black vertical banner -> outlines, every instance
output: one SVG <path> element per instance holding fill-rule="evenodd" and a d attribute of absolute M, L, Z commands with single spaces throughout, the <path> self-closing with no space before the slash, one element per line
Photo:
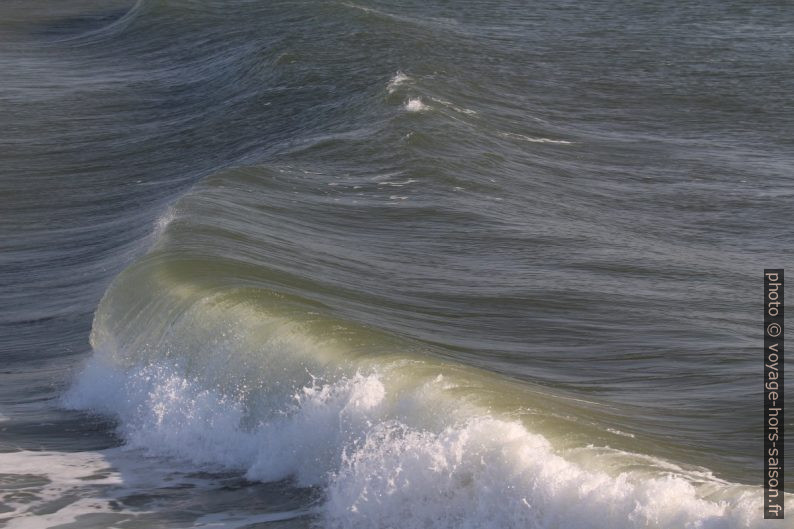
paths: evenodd
<path fill-rule="evenodd" d="M 784 519 L 784 336 L 784 269 L 764 269 L 764 421 L 764 459 L 765 463 L 764 482 L 764 519 Z"/>

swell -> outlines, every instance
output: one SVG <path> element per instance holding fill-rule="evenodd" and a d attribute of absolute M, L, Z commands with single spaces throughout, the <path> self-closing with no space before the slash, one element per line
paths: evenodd
<path fill-rule="evenodd" d="M 284 168 L 239 169 L 212 177 L 173 205 L 154 248 L 120 275 L 106 293 L 96 313 L 91 337 L 94 355 L 63 400 L 66 406 L 115 417 L 119 434 L 128 446 L 153 455 L 172 457 L 208 469 L 229 469 L 243 472 L 248 479 L 266 481 L 291 480 L 295 486 L 320 489 L 321 502 L 316 514 L 326 527 L 444 527 L 707 528 L 762 527 L 760 489 L 719 480 L 708 469 L 675 463 L 633 450 L 630 436 L 619 449 L 621 432 L 606 432 L 603 426 L 609 415 L 595 402 L 581 403 L 543 387 L 515 382 L 454 360 L 430 343 L 350 318 L 354 313 L 377 312 L 378 291 L 364 298 L 342 280 L 336 284 L 327 278 L 332 255 L 315 245 L 338 230 L 313 218 L 311 224 L 272 231 L 267 220 L 281 201 L 279 181 L 257 187 L 243 186 L 289 172 Z M 312 245 L 313 255 L 298 247 L 298 255 L 313 262 L 297 263 L 284 248 Z M 292 229 L 320 230 L 302 241 L 290 233 Z M 282 185 L 292 191 L 301 181 L 292 173 Z"/>

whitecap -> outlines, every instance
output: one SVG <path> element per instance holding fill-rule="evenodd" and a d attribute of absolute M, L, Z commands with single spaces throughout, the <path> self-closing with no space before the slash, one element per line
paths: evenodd
<path fill-rule="evenodd" d="M 420 112 L 430 109 L 427 105 L 422 102 L 420 98 L 410 98 L 405 104 L 406 110 L 410 112 Z"/>
<path fill-rule="evenodd" d="M 400 86 L 408 82 L 412 81 L 412 79 L 401 71 L 398 71 L 390 80 L 387 85 L 387 89 L 390 94 L 395 92 L 398 88 Z"/>

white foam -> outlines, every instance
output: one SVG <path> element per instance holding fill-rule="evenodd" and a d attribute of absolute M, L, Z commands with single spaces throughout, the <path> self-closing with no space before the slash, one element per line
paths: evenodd
<path fill-rule="evenodd" d="M 0 502 L 12 510 L 0 513 L 7 529 L 37 529 L 75 523 L 87 514 L 95 516 L 104 514 L 117 517 L 131 518 L 150 513 L 145 509 L 138 508 L 133 511 L 123 509 L 117 500 L 121 497 L 161 486 L 173 486 L 175 482 L 166 480 L 166 473 L 162 465 L 132 457 L 120 449 L 112 449 L 99 452 L 94 451 L 70 453 L 47 451 L 23 451 L 0 454 L 0 471 L 9 487 L 4 487 L 0 493 Z"/>
<path fill-rule="evenodd" d="M 457 112 L 469 115 L 473 115 L 477 114 L 477 112 L 468 108 L 460 107 L 456 105 L 449 101 L 439 98 L 432 97 L 432 100 L 441 104 Z"/>
<path fill-rule="evenodd" d="M 625 437 L 634 438 L 635 438 L 635 435 L 631 433 L 624 432 L 620 430 L 611 428 L 607 428 L 607 431 L 613 434 Z"/>
<path fill-rule="evenodd" d="M 558 456 L 544 438 L 526 431 L 520 424 L 484 417 L 436 433 L 413 430 L 398 424 L 382 424 L 373 429 L 362 444 L 348 457 L 330 485 L 326 511 L 332 527 L 348 528 L 387 527 L 420 528 L 424 527 L 519 528 L 608 528 L 613 529 L 647 527 L 676 529 L 699 528 L 760 527 L 760 495 L 749 492 L 730 501 L 710 501 L 699 497 L 694 485 L 680 477 L 651 477 L 626 473 L 614 477 L 602 472 L 589 471 Z"/>
<path fill-rule="evenodd" d="M 174 221 L 176 217 L 176 212 L 174 206 L 170 206 L 156 219 L 150 239 L 155 244 L 161 237 L 170 223 Z"/>
<path fill-rule="evenodd" d="M 326 493 L 320 515 L 327 528 L 506 528 L 627 529 L 632 528 L 685 529 L 767 528 L 761 514 L 760 490 L 702 478 L 697 481 L 674 471 L 633 470 L 615 474 L 599 469 L 600 450 L 583 449 L 574 460 L 562 457 L 543 436 L 530 432 L 521 422 L 494 416 L 452 397 L 448 377 L 432 377 L 416 385 L 396 385 L 388 368 L 299 387 L 281 403 L 229 396 L 185 376 L 177 365 L 160 364 L 126 369 L 105 365 L 95 357 L 64 401 L 71 407 L 96 410 L 119 418 L 120 432 L 130 446 L 197 464 L 216 465 L 245 472 L 250 480 L 273 481 L 291 477 L 301 486 L 320 486 Z M 258 414 L 265 407 L 278 406 L 278 413 Z"/>
<path fill-rule="evenodd" d="M 405 74 L 401 71 L 398 71 L 390 80 L 387 85 L 387 89 L 390 94 L 395 92 L 400 86 L 412 81 L 412 78 Z"/>
<path fill-rule="evenodd" d="M 70 453 L 46 451 L 23 451 L 0 454 L 0 471 L 3 481 L 0 491 L 0 503 L 11 510 L 0 512 L 0 525 L 9 529 L 36 529 L 73 524 L 80 527 L 120 527 L 132 524 L 136 527 L 161 526 L 162 510 L 173 506 L 178 510 L 195 512 L 195 518 L 190 527 L 237 529 L 260 523 L 315 516 L 316 509 L 290 510 L 263 513 L 256 508 L 246 511 L 244 504 L 237 510 L 229 510 L 223 501 L 213 505 L 205 505 L 201 498 L 226 488 L 229 480 L 236 484 L 238 477 L 196 472 L 195 466 L 182 465 L 172 459 L 145 457 L 143 453 L 124 447 L 104 450 Z"/>
<path fill-rule="evenodd" d="M 573 143 L 571 141 L 563 140 L 557 140 L 548 138 L 540 137 L 533 137 L 521 134 L 513 133 L 503 132 L 499 134 L 504 137 L 522 140 L 523 141 L 535 143 L 545 143 L 556 144 L 569 145 Z"/>
<path fill-rule="evenodd" d="M 405 107 L 408 112 L 420 112 L 430 109 L 426 104 L 422 102 L 420 98 L 411 98 L 405 103 Z"/>
<path fill-rule="evenodd" d="M 48 516 L 37 516 L 36 513 L 41 507 L 56 501 L 77 489 L 92 485 L 116 485 L 120 483 L 119 475 L 109 471 L 110 467 L 102 456 L 97 453 L 64 454 L 55 452 L 41 452 L 22 451 L 0 454 L 0 473 L 8 475 L 18 475 L 22 483 L 8 488 L 4 488 L 0 496 L 0 502 L 12 510 L 0 514 L 4 518 L 10 518 L 7 527 L 11 529 L 37 528 L 75 521 L 79 514 L 85 512 L 110 512 L 109 501 L 93 498 L 85 498 L 78 500 Z M 25 479 L 31 477 L 39 479 Z"/>

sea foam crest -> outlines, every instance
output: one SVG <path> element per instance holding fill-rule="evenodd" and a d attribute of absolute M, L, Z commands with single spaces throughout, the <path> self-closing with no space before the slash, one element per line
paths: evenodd
<path fill-rule="evenodd" d="M 400 86 L 412 80 L 410 77 L 401 71 L 398 71 L 390 80 L 387 85 L 387 89 L 390 94 L 395 92 Z"/>
<path fill-rule="evenodd" d="M 157 364 L 126 369 L 104 363 L 95 356 L 64 399 L 66 406 L 115 416 L 119 422 L 119 432 L 130 446 L 197 464 L 240 470 L 251 480 L 273 481 L 292 477 L 301 486 L 320 486 L 326 498 L 320 512 L 324 526 L 338 528 L 441 528 L 604 529 L 654 528 L 663 529 L 720 529 L 764 527 L 760 514 L 761 497 L 757 489 L 735 485 L 714 485 L 706 495 L 684 476 L 628 471 L 615 476 L 570 461 L 558 454 L 543 436 L 530 432 L 522 423 L 467 409 L 462 413 L 439 413 L 449 382 L 440 376 L 410 390 L 391 391 L 388 377 L 377 370 L 299 387 L 279 404 L 209 389 L 186 376 L 178 365 Z M 279 405 L 279 413 L 260 416 L 255 410 Z"/>
<path fill-rule="evenodd" d="M 405 104 L 405 109 L 409 112 L 421 112 L 427 110 L 429 107 L 419 98 L 409 98 Z"/>

